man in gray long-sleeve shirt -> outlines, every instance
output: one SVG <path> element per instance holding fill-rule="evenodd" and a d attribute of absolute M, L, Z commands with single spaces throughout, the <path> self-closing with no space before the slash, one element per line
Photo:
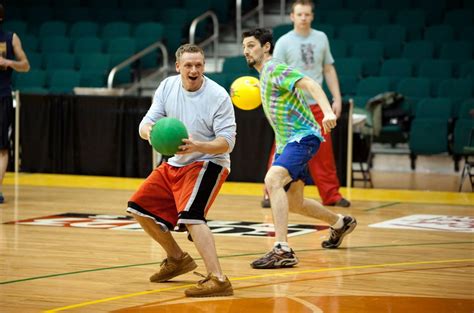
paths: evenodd
<path fill-rule="evenodd" d="M 203 75 L 204 69 L 204 51 L 194 44 L 185 44 L 176 51 L 176 69 L 179 75 L 169 77 L 161 82 L 154 96 L 152 105 L 140 124 L 139 133 L 143 139 L 149 140 L 151 128 L 162 117 L 172 117 L 181 120 L 188 130 L 189 138 L 184 140 L 176 155 L 155 169 L 130 199 L 127 211 L 132 214 L 146 232 L 150 236 L 161 245 L 168 256 L 162 263 L 159 271 L 150 277 L 151 282 L 163 282 L 193 270 L 197 267 L 192 257 L 181 249 L 170 233 L 171 229 L 183 230 L 187 229 L 199 253 L 204 261 L 208 274 L 197 286 L 186 289 L 185 294 L 191 297 L 226 296 L 233 294 L 232 286 L 227 277 L 223 275 L 217 256 L 214 240 L 205 218 L 208 211 L 230 171 L 230 153 L 235 145 L 236 127 L 234 112 L 228 93 L 216 83 Z"/>

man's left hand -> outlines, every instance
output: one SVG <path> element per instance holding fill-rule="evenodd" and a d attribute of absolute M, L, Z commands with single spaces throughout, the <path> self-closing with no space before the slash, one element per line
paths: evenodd
<path fill-rule="evenodd" d="M 334 99 L 332 103 L 332 109 L 338 119 L 340 117 L 342 109 L 342 101 L 339 97 L 339 99 Z"/>

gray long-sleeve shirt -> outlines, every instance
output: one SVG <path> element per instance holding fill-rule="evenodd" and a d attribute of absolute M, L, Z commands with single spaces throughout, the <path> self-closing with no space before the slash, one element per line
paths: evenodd
<path fill-rule="evenodd" d="M 190 154 L 182 155 L 176 155 L 169 159 L 168 163 L 173 166 L 181 167 L 196 161 L 211 161 L 229 169 L 230 171 L 230 153 L 235 145 L 236 127 L 234 109 L 229 94 L 219 85 L 210 79 L 204 76 L 204 82 L 200 89 L 194 92 L 187 91 L 182 87 L 182 83 L 180 75 L 175 75 L 167 78 L 160 83 L 154 95 L 152 105 L 140 123 L 139 130 L 146 123 L 156 123 L 160 118 L 167 117 L 177 118 L 183 122 L 193 140 L 202 141 L 211 141 L 219 137 L 225 138 L 230 148 L 226 153 L 213 155 L 195 152 Z"/>

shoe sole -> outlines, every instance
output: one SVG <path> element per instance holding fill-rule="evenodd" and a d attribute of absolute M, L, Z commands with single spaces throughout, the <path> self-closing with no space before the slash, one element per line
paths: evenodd
<path fill-rule="evenodd" d="M 251 267 L 255 269 L 272 269 L 285 268 L 289 268 L 294 266 L 298 264 L 298 261 L 287 261 L 286 263 L 280 264 L 277 265 L 273 264 L 257 265 L 251 264 Z"/>
<path fill-rule="evenodd" d="M 159 279 L 154 279 L 153 281 L 150 277 L 150 282 L 161 283 L 161 282 L 165 282 L 171 279 L 180 275 L 182 275 L 191 271 L 197 268 L 197 264 L 193 261 L 193 262 L 188 264 L 187 266 L 182 268 L 179 272 L 173 273 L 173 275 L 169 275 L 165 277 L 158 280 Z"/>
<path fill-rule="evenodd" d="M 357 225 L 357 222 L 354 218 L 354 222 L 350 224 L 348 230 L 341 235 L 340 239 L 337 243 L 330 246 L 322 246 L 323 248 L 328 249 L 333 249 L 337 248 L 341 245 L 343 240 L 345 236 L 349 234 L 354 230 Z"/>

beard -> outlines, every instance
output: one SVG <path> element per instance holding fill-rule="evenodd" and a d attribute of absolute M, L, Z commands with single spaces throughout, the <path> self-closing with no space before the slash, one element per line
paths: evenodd
<path fill-rule="evenodd" d="M 246 59 L 247 64 L 249 68 L 253 68 L 255 66 L 256 62 L 254 59 Z"/>

